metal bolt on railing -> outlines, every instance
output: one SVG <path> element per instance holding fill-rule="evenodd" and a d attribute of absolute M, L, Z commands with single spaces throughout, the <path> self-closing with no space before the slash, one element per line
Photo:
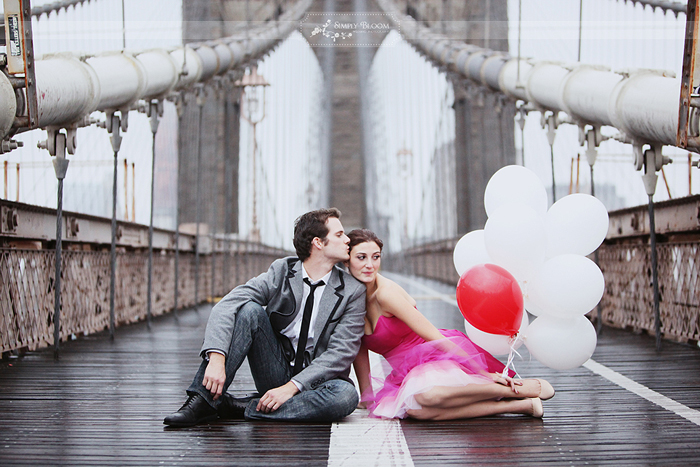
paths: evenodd
<path fill-rule="evenodd" d="M 3 140 L 0 146 L 0 154 L 8 153 L 9 152 L 20 147 L 23 147 L 24 143 L 22 141 L 8 140 Z"/>

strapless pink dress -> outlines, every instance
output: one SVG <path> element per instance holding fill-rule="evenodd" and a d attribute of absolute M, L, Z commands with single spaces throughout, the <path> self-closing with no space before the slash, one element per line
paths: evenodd
<path fill-rule="evenodd" d="M 413 396 L 427 391 L 436 386 L 464 386 L 468 384 L 487 384 L 493 381 L 482 373 L 501 373 L 504 369 L 504 364 L 475 344 L 462 332 L 455 330 L 439 330 L 446 338 L 427 342 L 410 329 L 404 322 L 397 318 L 381 316 L 378 320 L 373 334 L 363 336 L 363 343 L 368 349 L 383 356 L 391 367 L 388 375 L 385 379 L 373 377 L 374 394 L 362 394 L 362 400 L 368 403 L 371 416 L 386 418 L 405 418 L 408 410 L 421 408 Z"/>

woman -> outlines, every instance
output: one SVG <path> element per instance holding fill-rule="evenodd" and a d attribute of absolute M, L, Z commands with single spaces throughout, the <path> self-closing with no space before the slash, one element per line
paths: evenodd
<path fill-rule="evenodd" d="M 543 379 L 512 380 L 512 375 L 503 378 L 504 365 L 488 353 L 474 344 L 461 332 L 454 330 L 437 330 L 416 308 L 416 301 L 399 285 L 378 273 L 383 243 L 373 232 L 360 228 L 349 233 L 350 258 L 347 265 L 351 274 L 367 286 L 365 333 L 359 353 L 354 363 L 362 397 L 361 404 L 369 408 L 371 415 L 386 418 L 412 418 L 428 420 L 462 419 L 508 413 L 529 415 L 540 419 L 543 415 L 542 401 L 552 397 L 555 389 Z M 372 389 L 368 350 L 383 355 L 392 368 L 376 395 Z"/>

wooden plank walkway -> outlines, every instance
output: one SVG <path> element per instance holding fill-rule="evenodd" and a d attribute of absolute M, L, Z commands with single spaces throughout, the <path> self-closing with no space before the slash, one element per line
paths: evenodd
<path fill-rule="evenodd" d="M 656 352 L 653 338 L 605 327 L 593 359 L 598 363 L 565 372 L 551 371 L 529 357 L 525 348 L 515 366 L 523 377 L 544 376 L 550 380 L 558 391 L 555 398 L 546 402 L 543 421 L 520 416 L 505 416 L 463 421 L 442 422 L 392 421 L 373 425 L 360 410 L 339 424 L 286 424 L 232 421 L 178 430 L 164 428 L 162 418 L 179 407 L 199 361 L 197 356 L 210 306 L 179 312 L 179 321 L 172 315 L 156 318 L 150 331 L 144 322 L 117 329 L 114 342 L 104 332 L 65 343 L 58 363 L 49 349 L 0 361 L 0 465 L 364 465 L 491 465 L 502 462 L 514 465 L 700 465 L 700 349 L 667 342 Z M 402 283 L 419 301 L 419 308 L 440 328 L 462 328 L 462 317 L 450 303 L 454 288 L 430 281 L 402 279 Z M 242 369 L 230 392 L 245 393 L 255 389 L 246 367 Z M 599 371 L 631 388 L 634 392 L 595 372 Z"/>

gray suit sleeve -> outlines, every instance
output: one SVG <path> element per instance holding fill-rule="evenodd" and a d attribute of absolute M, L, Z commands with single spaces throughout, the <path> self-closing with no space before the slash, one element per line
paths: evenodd
<path fill-rule="evenodd" d="M 293 378 L 303 385 L 305 389 L 314 389 L 323 382 L 336 378 L 342 375 L 347 376 L 348 371 L 358 352 L 364 331 L 364 323 L 366 300 L 366 288 L 358 283 L 350 295 L 344 312 L 330 337 L 327 349 L 313 360 L 307 367 Z"/>
<path fill-rule="evenodd" d="M 282 283 L 287 270 L 285 259 L 278 259 L 272 263 L 268 271 L 235 288 L 213 307 L 206 327 L 204 341 L 200 352 L 203 358 L 207 350 L 219 350 L 227 356 L 232 338 L 236 314 L 243 305 L 251 301 L 266 306 Z"/>

